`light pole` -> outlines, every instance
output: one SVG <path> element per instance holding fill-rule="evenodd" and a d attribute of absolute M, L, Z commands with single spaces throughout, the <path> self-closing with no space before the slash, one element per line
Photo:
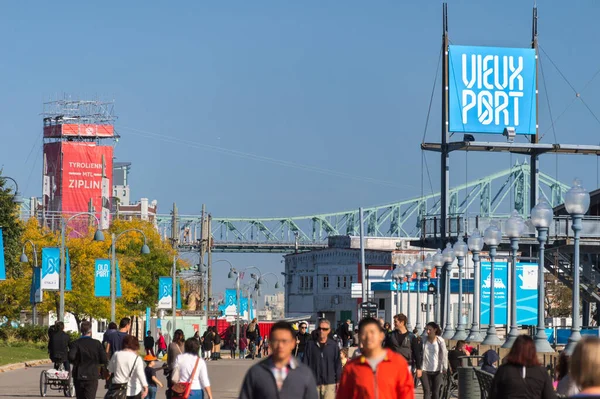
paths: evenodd
<path fill-rule="evenodd" d="M 480 291 L 481 283 L 480 254 L 484 244 L 483 239 L 480 234 L 476 228 L 472 233 L 467 242 L 472 255 L 474 272 L 474 289 L 473 312 L 473 322 L 468 336 L 466 340 L 468 342 L 472 342 L 477 343 L 482 341 L 480 329 L 480 311 L 481 295 Z"/>
<path fill-rule="evenodd" d="M 496 250 L 502 239 L 502 232 L 495 224 L 491 224 L 484 232 L 484 242 L 489 247 L 490 265 L 490 294 L 489 317 L 489 325 L 484 339 L 482 345 L 498 346 L 503 344 L 497 335 L 495 325 L 495 293 L 494 289 L 495 283 L 495 279 L 494 275 Z"/>
<path fill-rule="evenodd" d="M 424 269 L 425 276 L 427 280 L 426 301 L 425 326 L 428 322 L 432 321 L 430 317 L 430 294 L 429 290 L 431 269 L 433 269 L 433 259 L 431 255 L 432 254 L 428 254 L 423 261 Z M 421 335 L 423 338 L 426 337 L 426 329 L 423 329 L 423 333 Z"/>
<path fill-rule="evenodd" d="M 20 263 L 28 263 L 28 258 L 25 252 L 25 248 L 27 244 L 31 245 L 33 250 L 34 264 L 32 283 L 33 285 L 33 279 L 38 271 L 37 251 L 34 242 L 31 240 L 27 240 L 24 244 L 22 248 L 22 253 L 20 257 Z M 37 316 L 37 303 L 34 295 L 32 307 L 32 311 L 33 325 L 36 326 Z"/>
<path fill-rule="evenodd" d="M 452 340 L 464 340 L 467 338 L 467 334 L 463 320 L 462 309 L 463 311 L 463 277 L 464 259 L 468 252 L 468 247 L 461 237 L 459 237 L 457 242 L 453 245 L 454 254 L 457 258 L 459 273 L 459 287 L 458 310 L 457 314 L 458 316 L 458 322 L 456 332 L 452 338 Z"/>
<path fill-rule="evenodd" d="M 416 313 L 417 311 L 415 328 L 417 331 L 421 330 L 421 316 L 422 310 L 421 306 L 420 287 L 421 276 L 423 272 L 424 266 L 423 262 L 421 260 L 417 260 L 413 265 L 414 271 L 416 274 L 416 286 L 417 288 Z"/>
<path fill-rule="evenodd" d="M 402 277 L 401 266 L 401 265 L 396 264 L 394 269 L 392 273 L 392 279 L 394 280 L 396 287 L 396 310 L 395 314 L 398 314 L 402 312 L 401 307 L 400 286 Z"/>
<path fill-rule="evenodd" d="M 20 194 L 18 189 L 18 185 L 17 181 L 13 178 L 8 176 L 0 176 L 0 180 L 9 180 L 13 182 L 15 186 L 14 194 L 12 202 L 17 205 L 21 205 L 23 202 L 23 200 Z"/>
<path fill-rule="evenodd" d="M 436 253 L 433 257 L 433 262 L 436 269 L 436 279 L 435 302 L 435 315 L 434 315 L 436 323 L 441 323 L 441 301 L 439 285 L 440 285 L 440 275 L 442 271 L 442 268 L 444 264 L 444 256 L 439 248 Z"/>
<path fill-rule="evenodd" d="M 572 229 L 574 233 L 574 252 L 572 268 L 573 276 L 573 292 L 572 313 L 573 315 L 571 333 L 565 350 L 568 355 L 572 354 L 575 347 L 581 338 L 580 303 L 580 234 L 582 227 L 582 220 L 584 215 L 588 210 L 590 202 L 590 195 L 581 185 L 580 181 L 576 179 L 571 187 L 565 195 L 565 207 L 572 219 Z"/>
<path fill-rule="evenodd" d="M 442 255 L 444 258 L 444 270 L 446 274 L 445 306 L 445 326 L 444 331 L 442 337 L 445 339 L 450 339 L 454 336 L 455 332 L 452 322 L 451 317 L 452 313 L 450 307 L 451 309 L 451 268 L 455 258 L 453 249 L 451 244 L 447 242 L 446 248 L 443 250 Z"/>
<path fill-rule="evenodd" d="M 407 315 L 406 313 L 407 319 L 407 326 L 406 326 L 409 331 L 411 330 L 410 315 L 411 317 L 411 309 L 410 302 L 411 304 L 410 291 L 411 293 L 410 286 L 413 271 L 413 267 L 411 263 L 409 262 L 408 262 L 405 267 L 405 274 L 407 281 Z"/>
<path fill-rule="evenodd" d="M 118 234 L 112 233 L 111 236 L 111 320 L 116 322 L 116 253 L 116 243 L 119 238 L 126 233 L 131 232 L 137 232 L 141 233 L 144 239 L 143 245 L 141 249 L 141 254 L 145 255 L 150 253 L 150 249 L 146 243 L 147 241 L 146 236 L 142 230 L 136 229 L 128 229 Z M 172 300 L 175 304 L 176 298 L 174 294 Z M 176 290 L 176 286 L 172 288 L 174 293 Z M 174 258 L 174 264 L 176 261 Z"/>
<path fill-rule="evenodd" d="M 58 321 L 64 321 L 65 305 L 65 276 L 66 262 L 65 258 L 66 224 L 74 218 L 81 215 L 89 215 L 93 216 L 97 223 L 98 227 L 94 235 L 93 241 L 104 241 L 104 236 L 102 232 L 99 228 L 100 225 L 99 220 L 95 214 L 90 212 L 80 212 L 66 219 L 61 219 L 61 243 L 60 254 L 61 258 L 60 263 L 60 268 L 59 299 L 59 308 Z"/>
<path fill-rule="evenodd" d="M 553 219 L 553 210 L 543 196 L 531 211 L 531 221 L 537 230 L 538 235 L 537 238 L 539 245 L 538 258 L 538 323 L 535 338 L 536 351 L 539 353 L 550 353 L 554 351 L 549 342 L 545 330 L 545 310 L 544 306 L 545 296 L 545 283 L 544 279 L 545 257 L 545 245 L 547 238 L 549 227 Z"/>
<path fill-rule="evenodd" d="M 525 226 L 524 221 L 519 215 L 517 211 L 513 210 L 510 218 L 506 221 L 505 228 L 505 232 L 510 241 L 511 249 L 511 289 L 510 294 L 511 298 L 510 302 L 511 306 L 510 316 L 511 314 L 510 330 L 506 340 L 502 347 L 503 348 L 510 349 L 519 335 L 519 331 L 517 319 L 517 253 L 519 246 L 519 239 L 523 232 Z"/>
<path fill-rule="evenodd" d="M 230 264 L 230 270 L 228 274 L 229 280 L 235 276 L 236 280 L 236 315 L 237 313 L 236 322 L 236 338 L 239 343 L 240 335 L 240 317 L 241 300 L 240 295 L 241 297 L 240 286 L 240 272 L 242 272 L 249 269 L 253 269 L 257 270 L 260 275 L 260 271 L 258 268 L 251 266 L 244 269 L 240 271 L 233 267 L 229 261 L 225 261 Z"/>

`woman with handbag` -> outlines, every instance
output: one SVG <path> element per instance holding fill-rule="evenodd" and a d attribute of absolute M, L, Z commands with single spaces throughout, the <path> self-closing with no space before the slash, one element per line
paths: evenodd
<path fill-rule="evenodd" d="M 204 389 L 206 392 L 206 399 L 213 399 L 205 361 L 198 356 L 199 348 L 198 340 L 192 339 L 185 340 L 185 352 L 177 358 L 172 378 L 174 383 L 172 390 L 172 398 L 197 399 L 204 399 Z"/>
<path fill-rule="evenodd" d="M 110 387 L 105 396 L 105 399 L 141 399 L 146 397 L 148 393 L 148 384 L 145 376 L 144 363 L 138 354 L 140 346 L 136 337 L 130 335 L 126 335 L 123 340 L 122 350 L 114 353 L 110 360 L 108 367 L 109 372 L 112 373 L 112 382 Z"/>
<path fill-rule="evenodd" d="M 173 335 L 173 341 L 169 344 L 167 352 L 167 367 L 165 371 L 165 374 L 167 378 L 167 385 L 168 389 L 166 395 L 167 399 L 171 399 L 171 388 L 173 384 L 172 380 L 172 376 L 177 357 L 183 353 L 184 349 L 184 343 L 185 339 L 183 331 L 180 329 L 176 329 Z"/>

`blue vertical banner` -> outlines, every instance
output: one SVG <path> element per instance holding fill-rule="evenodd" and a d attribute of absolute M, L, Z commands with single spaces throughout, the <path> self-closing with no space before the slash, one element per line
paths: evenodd
<path fill-rule="evenodd" d="M 496 261 L 494 264 L 494 289 L 495 325 L 507 324 L 508 284 L 508 271 L 507 262 L 500 262 Z M 483 325 L 489 325 L 490 309 L 491 266 L 490 262 L 482 261 L 481 264 L 481 314 L 480 323 Z"/>
<path fill-rule="evenodd" d="M 534 263 L 521 263 L 517 262 L 517 325 L 533 325 L 537 324 L 538 310 L 538 264 Z"/>
<path fill-rule="evenodd" d="M 177 291 L 177 296 L 176 309 L 182 309 L 181 296 L 180 282 L 178 278 L 177 281 L 176 287 Z"/>
<path fill-rule="evenodd" d="M 534 49 L 523 48 L 484 47 L 451 45 L 448 50 L 449 66 L 449 131 L 454 132 L 502 134 L 506 128 L 514 129 L 515 134 L 534 135 L 537 127 L 536 112 L 536 54 Z"/>
<path fill-rule="evenodd" d="M 225 294 L 225 301 L 224 306 L 226 307 L 233 306 L 237 306 L 236 290 L 232 289 L 226 289 Z"/>
<path fill-rule="evenodd" d="M 157 309 L 171 309 L 172 305 L 172 277 L 159 277 L 158 302 Z"/>
<path fill-rule="evenodd" d="M 0 280 L 5 280 L 6 278 L 5 262 L 4 249 L 3 238 L 2 229 L 0 226 Z"/>
<path fill-rule="evenodd" d="M 120 271 L 118 261 L 116 261 L 116 297 L 118 298 L 122 297 L 122 291 L 121 284 L 120 279 L 121 281 L 120 275 Z"/>
<path fill-rule="evenodd" d="M 30 303 L 32 304 L 37 303 L 41 303 L 43 298 L 43 292 L 41 288 L 41 267 L 34 267 L 32 275 L 32 282 L 30 290 Z"/>
<path fill-rule="evenodd" d="M 95 259 L 95 297 L 110 297 L 110 259 Z"/>
<path fill-rule="evenodd" d="M 60 252 L 60 248 L 42 248 L 42 273 L 41 288 L 44 290 L 59 290 Z"/>
<path fill-rule="evenodd" d="M 146 309 L 146 315 L 145 328 L 145 332 L 144 336 L 146 336 L 146 333 L 151 330 L 150 329 L 151 313 L 151 309 L 152 308 L 148 307 Z"/>
<path fill-rule="evenodd" d="M 68 248 L 65 248 L 65 258 L 66 265 L 65 270 L 66 274 L 65 283 L 65 291 L 70 291 L 72 290 L 71 277 L 70 266 L 70 262 Z"/>
<path fill-rule="evenodd" d="M 248 300 L 248 298 L 244 298 L 242 297 L 240 301 L 240 315 L 242 315 L 247 312 L 249 311 Z"/>

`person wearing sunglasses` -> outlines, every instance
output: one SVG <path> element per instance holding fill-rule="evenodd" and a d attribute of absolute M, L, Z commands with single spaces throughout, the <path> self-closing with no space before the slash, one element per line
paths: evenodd
<path fill-rule="evenodd" d="M 329 320 L 325 319 L 320 319 L 318 323 L 318 339 L 314 341 L 309 341 L 306 346 L 303 362 L 312 370 L 317 384 L 317 388 L 319 395 L 319 399 L 335 399 L 337 387 L 341 377 L 342 371 L 341 359 L 338 345 L 333 339 L 329 338 L 331 327 Z"/>
<path fill-rule="evenodd" d="M 307 342 L 310 340 L 310 335 L 307 331 L 307 324 L 303 322 L 299 326 L 299 330 L 296 334 L 296 341 L 295 356 L 299 358 L 300 361 L 302 361 L 304 357 L 305 350 Z"/>

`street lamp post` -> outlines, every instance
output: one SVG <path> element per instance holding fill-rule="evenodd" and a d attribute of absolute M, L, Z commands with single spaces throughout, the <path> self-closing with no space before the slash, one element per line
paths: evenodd
<path fill-rule="evenodd" d="M 254 269 L 261 273 L 259 269 L 255 267 L 251 266 L 239 271 L 235 269 L 229 261 L 223 260 L 230 264 L 230 270 L 228 274 L 229 280 L 235 276 L 236 280 L 236 315 L 237 313 L 236 322 L 236 338 L 239 343 L 240 335 L 240 322 L 241 312 L 240 314 L 241 306 L 241 300 L 240 295 L 241 297 L 240 284 L 240 272 L 250 269 Z"/>
<path fill-rule="evenodd" d="M 441 302 L 439 284 L 440 286 L 440 277 L 444 263 L 444 256 L 439 248 L 436 253 L 433 257 L 433 262 L 435 267 L 436 273 L 436 279 L 435 302 L 435 315 L 434 315 L 436 323 L 441 323 Z"/>
<path fill-rule="evenodd" d="M 511 249 L 511 289 L 510 294 L 511 298 L 510 302 L 511 306 L 510 310 L 511 320 L 510 324 L 511 324 L 509 333 L 505 342 L 502 346 L 502 348 L 510 349 L 519 335 L 519 331 L 517 319 L 517 253 L 519 246 L 519 238 L 523 233 L 524 227 L 524 221 L 519 215 L 517 211 L 513 210 L 511 216 L 507 221 L 505 225 L 505 232 L 510 241 Z"/>
<path fill-rule="evenodd" d="M 392 273 L 392 279 L 394 280 L 396 287 L 396 312 L 394 313 L 398 314 L 402 312 L 401 307 L 400 287 L 402 275 L 401 269 L 401 265 L 396 264 L 395 266 L 396 266 Z"/>
<path fill-rule="evenodd" d="M 466 255 L 468 251 L 468 247 L 466 243 L 459 237 L 458 241 L 453 245 L 454 254 L 457 258 L 459 273 L 459 287 L 458 310 L 457 314 L 458 316 L 458 322 L 456 332 L 452 338 L 452 340 L 464 340 L 467 338 L 467 334 L 463 320 L 462 312 L 463 308 L 463 276 L 464 260 Z"/>
<path fill-rule="evenodd" d="M 496 250 L 502 239 L 502 232 L 495 224 L 491 224 L 484 232 L 484 242 L 489 247 L 490 265 L 490 293 L 489 316 L 489 325 L 484 339 L 482 345 L 498 346 L 502 344 L 502 343 L 497 335 L 495 325 L 495 293 L 494 289 L 495 283 L 495 279 L 494 274 Z"/>
<path fill-rule="evenodd" d="M 142 230 L 136 229 L 128 229 L 116 235 L 115 233 L 111 233 L 111 320 L 116 322 L 116 242 L 120 237 L 126 233 L 131 232 L 138 232 L 142 234 L 144 239 L 144 243 L 141 249 L 141 254 L 145 255 L 150 253 L 150 250 L 146 242 L 147 242 L 146 236 Z M 173 295 L 172 301 L 175 302 L 177 296 Z M 173 292 L 176 292 L 176 287 L 173 287 Z M 174 261 L 175 264 L 175 258 Z"/>
<path fill-rule="evenodd" d="M 541 198 L 540 200 L 531 211 L 531 221 L 538 233 L 537 239 L 539 244 L 538 258 L 538 323 L 535 338 L 536 351 L 539 353 L 550 353 L 554 351 L 549 342 L 545 330 L 545 307 L 544 309 L 545 293 L 544 268 L 545 266 L 545 245 L 547 238 L 549 227 L 553 219 L 553 210 L 545 199 Z"/>
<path fill-rule="evenodd" d="M 407 326 L 406 326 L 409 331 L 411 330 L 410 315 L 411 317 L 411 297 L 410 292 L 411 294 L 410 286 L 413 270 L 413 266 L 410 262 L 406 264 L 405 269 L 405 274 L 407 281 L 407 315 L 406 313 L 407 319 Z"/>
<path fill-rule="evenodd" d="M 442 337 L 445 339 L 450 339 L 454 336 L 455 332 L 452 322 L 451 317 L 452 313 L 450 307 L 451 309 L 451 268 L 455 258 L 454 251 L 451 244 L 447 242 L 446 248 L 443 250 L 442 255 L 444 258 L 444 270 L 446 274 L 445 306 L 445 326 L 444 331 Z"/>
<path fill-rule="evenodd" d="M 484 339 L 481 337 L 480 326 L 480 307 L 481 299 L 480 288 L 481 284 L 480 282 L 481 278 L 480 263 L 480 253 L 484 245 L 483 238 L 477 229 L 472 232 L 472 233 L 467 242 L 472 255 L 474 272 L 474 289 L 473 312 L 473 322 L 468 336 L 466 340 L 468 342 L 480 342 Z"/>
<path fill-rule="evenodd" d="M 22 248 L 22 253 L 20 257 L 20 263 L 28 263 L 28 258 L 25 253 L 25 248 L 27 244 L 31 245 L 33 250 L 34 264 L 33 277 L 37 273 L 38 269 L 37 252 L 35 244 L 32 240 L 27 240 L 24 244 Z M 37 322 L 37 303 L 34 295 L 32 307 L 32 311 L 33 325 L 35 326 Z"/>
<path fill-rule="evenodd" d="M 61 221 L 61 243 L 60 254 L 61 258 L 60 262 L 59 289 L 59 308 L 58 321 L 64 321 L 65 305 L 65 284 L 66 262 L 65 258 L 66 236 L 66 224 L 74 218 L 81 215 L 91 215 L 96 221 L 98 227 L 94 235 L 93 241 L 104 241 L 104 236 L 102 232 L 99 228 L 100 224 L 99 220 L 95 214 L 90 212 L 81 212 L 71 216 L 65 220 L 64 217 Z"/>
<path fill-rule="evenodd" d="M 421 315 L 422 311 L 421 302 L 421 293 L 420 288 L 421 278 L 423 271 L 424 265 L 421 260 L 417 260 L 413 265 L 414 271 L 416 274 L 417 299 L 416 302 L 416 321 L 415 328 L 417 331 L 421 330 Z"/>
<path fill-rule="evenodd" d="M 575 347 L 581 338 L 580 303 L 580 233 L 582 229 L 582 222 L 583 216 L 588 210 L 590 202 L 590 195 L 581 185 L 580 181 L 576 179 L 571 187 L 565 195 L 565 207 L 572 219 L 572 229 L 574 233 L 574 252 L 572 268 L 573 276 L 573 282 L 572 313 L 573 315 L 571 333 L 565 350 L 568 355 L 572 354 Z"/>
<path fill-rule="evenodd" d="M 15 186 L 14 194 L 12 202 L 15 204 L 20 205 L 23 203 L 23 200 L 20 193 L 19 193 L 17 181 L 13 178 L 8 176 L 0 176 L 0 179 L 9 180 L 13 182 Z"/>
<path fill-rule="evenodd" d="M 423 262 L 427 281 L 427 289 L 426 294 L 427 292 L 426 309 L 426 317 L 425 324 L 432 321 L 430 307 L 431 303 L 430 298 L 429 286 L 431 282 L 431 272 L 434 266 L 433 257 L 429 253 Z"/>

